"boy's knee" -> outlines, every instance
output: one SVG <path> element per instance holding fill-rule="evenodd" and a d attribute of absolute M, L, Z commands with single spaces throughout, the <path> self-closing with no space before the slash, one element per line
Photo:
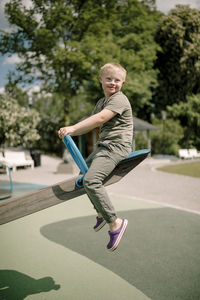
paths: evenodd
<path fill-rule="evenodd" d="M 83 182 L 83 186 L 87 188 L 91 185 L 92 181 L 92 180 L 88 175 L 87 177 L 87 173 L 84 177 Z"/>
<path fill-rule="evenodd" d="M 89 181 L 88 177 L 86 173 L 83 179 L 83 186 L 87 188 L 90 182 L 90 179 Z"/>
<path fill-rule="evenodd" d="M 87 173 L 84 177 L 83 182 L 83 186 L 87 189 L 93 189 L 97 188 L 97 187 L 102 185 L 101 179 L 100 181 L 98 178 L 93 178 L 95 177 L 88 176 L 88 175 Z"/>

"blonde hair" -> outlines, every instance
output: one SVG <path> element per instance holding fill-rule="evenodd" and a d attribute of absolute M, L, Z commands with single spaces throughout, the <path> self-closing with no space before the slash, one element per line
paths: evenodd
<path fill-rule="evenodd" d="M 103 76 L 105 72 L 109 69 L 116 69 L 120 70 L 121 73 L 123 73 L 123 79 L 125 82 L 126 76 L 126 71 L 119 63 L 111 62 L 109 63 L 107 63 L 101 67 L 100 72 L 100 76 Z"/>

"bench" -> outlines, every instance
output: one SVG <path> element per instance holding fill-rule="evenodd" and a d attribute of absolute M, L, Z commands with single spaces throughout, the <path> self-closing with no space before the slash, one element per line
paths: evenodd
<path fill-rule="evenodd" d="M 199 158 L 200 157 L 200 153 L 195 149 L 179 149 L 179 157 L 185 159 Z"/>
<path fill-rule="evenodd" d="M 34 161 L 31 159 L 26 159 L 25 152 L 9 151 L 5 151 L 4 156 L 4 161 L 9 167 L 13 169 L 13 171 L 16 171 L 16 168 L 19 167 L 23 167 L 30 166 L 33 170 L 34 166 Z"/>
<path fill-rule="evenodd" d="M 190 156 L 193 158 L 200 158 L 200 153 L 195 149 L 189 149 L 188 151 Z"/>

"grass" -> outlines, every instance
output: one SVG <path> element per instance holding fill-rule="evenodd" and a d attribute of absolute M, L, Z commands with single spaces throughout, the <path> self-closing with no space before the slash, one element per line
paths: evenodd
<path fill-rule="evenodd" d="M 200 178 L 200 162 L 193 162 L 189 163 L 183 163 L 174 165 L 166 166 L 158 168 L 158 170 L 165 172 L 170 173 L 178 174 L 188 176 Z"/>

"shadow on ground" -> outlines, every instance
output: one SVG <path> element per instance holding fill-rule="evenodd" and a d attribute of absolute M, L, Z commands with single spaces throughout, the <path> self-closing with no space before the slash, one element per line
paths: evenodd
<path fill-rule="evenodd" d="M 0 299 L 13 300 L 15 299 L 19 300 L 23 300 L 24 299 L 29 295 L 35 294 L 43 292 L 48 292 L 52 290 L 56 290 L 60 289 L 60 285 L 56 284 L 55 284 L 54 280 L 50 277 L 46 277 L 39 279 L 35 279 L 29 276 L 14 270 L 0 270 Z"/>
<path fill-rule="evenodd" d="M 167 300 L 171 299 L 182 300 L 200 300 L 200 258 L 199 254 L 200 242 L 200 216 L 168 208 L 159 208 L 157 209 L 140 210 L 123 212 L 123 216 L 129 220 L 129 226 L 126 234 L 118 249 L 112 253 L 108 252 L 105 248 L 108 241 L 108 235 L 105 227 L 98 233 L 92 232 L 91 227 L 96 219 L 92 216 L 84 217 L 62 221 L 44 226 L 41 230 L 41 233 L 50 240 L 76 252 L 84 256 L 110 270 L 134 286 L 141 291 L 147 296 L 154 300 Z"/>

